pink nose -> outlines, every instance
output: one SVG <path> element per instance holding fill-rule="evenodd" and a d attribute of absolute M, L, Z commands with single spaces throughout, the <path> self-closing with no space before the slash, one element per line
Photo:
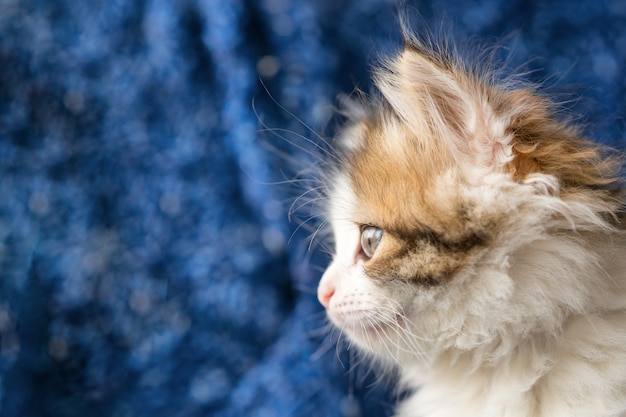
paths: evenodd
<path fill-rule="evenodd" d="M 335 292 L 335 289 L 331 287 L 331 288 L 324 287 L 320 285 L 318 288 L 318 299 L 323 306 L 327 309 L 329 305 L 331 299 Z"/>

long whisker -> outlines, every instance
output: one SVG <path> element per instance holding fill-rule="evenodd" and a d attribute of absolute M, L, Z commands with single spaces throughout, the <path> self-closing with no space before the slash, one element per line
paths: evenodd
<path fill-rule="evenodd" d="M 316 187 L 310 188 L 299 196 L 294 200 L 291 207 L 289 211 L 289 216 L 290 216 L 299 211 L 303 207 L 307 205 L 312 204 L 320 200 L 325 199 L 324 195 L 319 191 L 324 190 L 325 186 L 321 185 Z M 310 194 L 316 194 L 316 198 L 311 200 L 306 200 L 306 197 Z M 300 200 L 305 200 L 304 202 L 299 205 Z"/>
<path fill-rule="evenodd" d="M 300 138 L 311 145 L 325 156 L 335 160 L 339 162 L 336 156 L 337 154 L 336 150 L 329 144 L 327 140 L 318 133 L 310 126 L 300 118 L 298 117 L 275 99 L 263 81 L 259 80 L 262 86 L 268 96 L 276 106 L 289 115 L 294 120 L 315 136 L 319 140 L 330 148 L 330 150 L 323 147 L 318 143 L 304 136 L 300 135 Z M 261 118 L 257 111 L 253 101 L 253 110 L 257 118 L 263 126 L 267 128 L 261 120 Z M 302 150 L 310 154 L 308 150 L 300 148 Z"/>

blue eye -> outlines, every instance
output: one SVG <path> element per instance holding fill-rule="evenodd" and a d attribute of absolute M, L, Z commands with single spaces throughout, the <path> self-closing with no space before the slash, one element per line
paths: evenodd
<path fill-rule="evenodd" d="M 367 258 L 372 258 L 381 241 L 383 236 L 383 230 L 379 228 L 372 226 L 364 226 L 361 231 L 361 247 L 363 252 Z"/>

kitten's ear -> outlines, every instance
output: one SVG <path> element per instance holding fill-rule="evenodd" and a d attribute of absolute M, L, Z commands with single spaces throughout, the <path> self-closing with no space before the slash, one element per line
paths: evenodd
<path fill-rule="evenodd" d="M 433 138 L 446 144 L 452 151 L 452 155 L 463 155 L 465 161 L 479 168 L 497 169 L 512 160 L 511 141 L 512 135 L 508 129 L 506 121 L 496 114 L 493 103 L 498 101 L 499 91 L 489 86 L 489 80 L 467 67 L 450 45 L 419 40 L 405 30 L 405 47 L 400 55 L 386 63 L 376 75 L 376 84 L 393 109 L 406 124 L 417 138 Z"/>

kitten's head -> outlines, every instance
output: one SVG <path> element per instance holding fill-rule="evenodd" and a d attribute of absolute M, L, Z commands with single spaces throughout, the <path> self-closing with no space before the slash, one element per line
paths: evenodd
<path fill-rule="evenodd" d="M 374 74 L 379 95 L 350 105 L 350 122 L 338 139 L 339 165 L 330 178 L 328 216 L 335 238 L 335 256 L 319 284 L 318 295 L 332 322 L 364 350 L 404 363 L 414 361 L 426 362 L 446 352 L 480 352 L 482 360 L 493 359 L 510 349 L 527 334 L 537 332 L 556 333 L 568 315 L 592 308 L 603 286 L 596 256 L 586 235 L 612 230 L 610 218 L 621 205 L 612 188 L 616 180 L 613 163 L 601 157 L 597 147 L 579 138 L 577 130 L 555 119 L 548 101 L 529 89 L 497 81 L 498 76 L 467 65 L 447 47 L 428 45 L 407 34 L 404 50 Z"/>

